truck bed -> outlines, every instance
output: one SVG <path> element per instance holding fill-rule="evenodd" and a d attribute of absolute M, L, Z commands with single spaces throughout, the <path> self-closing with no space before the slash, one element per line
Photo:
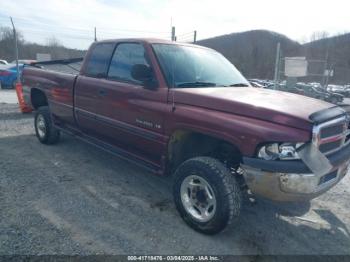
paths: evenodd
<path fill-rule="evenodd" d="M 72 58 L 74 59 L 70 59 L 56 60 L 39 62 L 31 64 L 31 66 L 38 67 L 45 70 L 58 72 L 76 75 L 80 70 L 82 65 L 83 59 L 84 58 Z"/>
<path fill-rule="evenodd" d="M 23 71 L 22 78 L 24 97 L 27 103 L 31 103 L 33 108 L 37 108 L 35 105 L 36 101 L 31 99 L 31 92 L 36 91 L 34 89 L 43 91 L 47 97 L 47 101 L 55 121 L 62 122 L 75 126 L 74 113 L 73 109 L 74 99 L 73 100 L 74 85 L 81 66 L 82 58 L 77 59 L 59 60 L 36 63 L 30 66 L 26 66 Z"/>

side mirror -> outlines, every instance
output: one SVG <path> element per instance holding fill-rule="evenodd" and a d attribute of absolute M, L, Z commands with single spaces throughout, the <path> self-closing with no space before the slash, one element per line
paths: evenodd
<path fill-rule="evenodd" d="M 136 80 L 141 81 L 144 85 L 145 88 L 150 89 L 156 89 L 157 85 L 156 81 L 154 81 L 153 74 L 151 69 L 149 66 L 142 64 L 136 64 L 132 66 L 131 71 L 131 76 Z"/>
<path fill-rule="evenodd" d="M 152 78 L 152 73 L 151 68 L 143 64 L 136 64 L 132 66 L 131 71 L 131 76 L 136 80 L 143 82 L 150 81 Z"/>

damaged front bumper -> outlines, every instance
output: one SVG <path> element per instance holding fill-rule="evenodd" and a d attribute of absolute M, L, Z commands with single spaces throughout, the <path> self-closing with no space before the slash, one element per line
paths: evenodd
<path fill-rule="evenodd" d="M 348 143 L 339 150 L 327 156 L 327 158 L 332 167 L 326 174 L 312 172 L 308 166 L 301 160 L 277 160 L 273 161 L 254 158 L 243 157 L 243 167 L 245 180 L 250 190 L 255 194 L 276 201 L 305 201 L 317 197 L 331 188 L 335 185 L 346 175 L 350 161 L 350 143 Z"/>

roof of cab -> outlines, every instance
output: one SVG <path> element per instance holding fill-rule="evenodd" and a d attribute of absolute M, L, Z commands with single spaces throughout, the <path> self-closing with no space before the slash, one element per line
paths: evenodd
<path fill-rule="evenodd" d="M 205 49 L 211 49 L 206 47 L 194 44 L 178 42 L 175 42 L 170 40 L 153 38 L 124 38 L 120 39 L 112 39 L 102 40 L 95 43 L 107 43 L 116 42 L 114 43 L 123 42 L 142 42 L 150 44 L 154 44 L 158 43 L 165 44 L 179 45 L 188 46 L 192 46 L 199 47 Z"/>

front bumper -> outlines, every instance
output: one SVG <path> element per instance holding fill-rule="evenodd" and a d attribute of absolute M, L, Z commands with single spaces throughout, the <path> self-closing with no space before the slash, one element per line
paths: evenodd
<path fill-rule="evenodd" d="M 245 180 L 250 190 L 255 194 L 276 201 L 302 201 L 311 199 L 317 197 L 331 188 L 335 185 L 346 175 L 350 161 L 350 142 L 337 151 L 327 156 L 333 168 L 329 173 L 321 175 L 312 173 L 302 160 L 298 160 L 270 161 L 261 159 L 244 157 L 242 167 L 244 171 Z"/>

